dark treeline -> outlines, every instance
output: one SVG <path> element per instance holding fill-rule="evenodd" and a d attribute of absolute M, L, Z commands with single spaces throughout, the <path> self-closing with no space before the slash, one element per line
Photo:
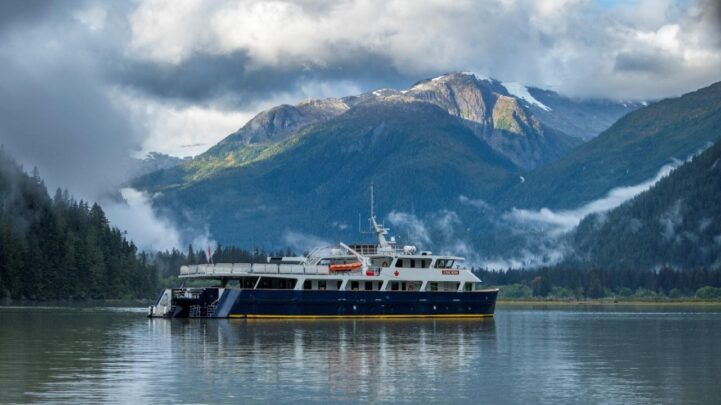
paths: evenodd
<path fill-rule="evenodd" d="M 58 190 L 51 199 L 44 184 L 36 169 L 30 176 L 0 148 L 0 298 L 21 300 L 136 298 L 151 296 L 157 285 L 155 273 L 147 261 L 147 256 L 139 253 L 133 243 L 128 241 L 118 229 L 110 226 L 100 205 L 75 200 L 65 191 Z"/>
<path fill-rule="evenodd" d="M 185 252 L 177 250 L 149 254 L 139 251 L 117 228 L 111 227 L 100 205 L 76 200 L 66 191 L 58 189 L 51 199 L 36 169 L 30 176 L 0 148 L 0 299 L 27 300 L 61 300 L 149 298 L 155 295 L 162 279 L 178 276 L 180 265 L 208 263 L 207 250 L 193 248 L 192 244 Z M 268 252 L 260 249 L 248 250 L 217 245 L 210 259 L 213 263 L 229 262 L 265 262 L 268 256 L 293 256 L 291 250 Z"/>
<path fill-rule="evenodd" d="M 294 254 L 290 249 L 267 252 L 261 249 L 248 250 L 233 246 L 227 247 L 219 245 L 212 251 L 211 260 L 208 259 L 207 250 L 198 249 L 196 250 L 191 244 L 185 252 L 175 249 L 168 251 L 160 252 L 153 254 L 152 261 L 157 268 L 158 274 L 161 278 L 173 277 L 178 275 L 180 266 L 191 264 L 222 263 L 237 263 L 241 262 L 262 263 L 266 262 L 268 256 L 294 256 Z"/>
<path fill-rule="evenodd" d="M 544 297 L 565 298 L 600 298 L 612 296 L 635 296 L 644 298 L 658 296 L 667 296 L 673 298 L 696 295 L 702 298 L 721 298 L 721 286 L 721 269 L 712 270 L 705 268 L 678 270 L 665 267 L 657 271 L 650 270 L 608 269 L 597 268 L 589 270 L 580 270 L 576 268 L 545 268 L 530 270 L 514 270 L 500 271 L 476 270 L 475 272 L 486 285 L 507 286 L 505 297 L 510 298 Z"/>

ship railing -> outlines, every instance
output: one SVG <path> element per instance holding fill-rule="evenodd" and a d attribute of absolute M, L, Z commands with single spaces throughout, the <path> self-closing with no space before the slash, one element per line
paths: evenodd
<path fill-rule="evenodd" d="M 391 245 L 383 247 L 377 245 L 367 244 L 363 244 L 361 245 L 349 245 L 353 250 L 364 256 L 375 255 L 385 255 L 383 254 L 391 255 L 404 254 L 404 247 L 399 245 Z"/>
<path fill-rule="evenodd" d="M 330 274 L 329 266 L 317 265 L 262 263 L 220 263 L 216 264 L 206 264 L 181 266 L 180 271 L 180 277 L 221 276 L 235 276 L 259 274 Z"/>

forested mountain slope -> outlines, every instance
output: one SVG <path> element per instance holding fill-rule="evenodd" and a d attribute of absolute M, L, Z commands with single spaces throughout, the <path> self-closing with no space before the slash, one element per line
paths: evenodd
<path fill-rule="evenodd" d="M 650 189 L 627 203 L 604 215 L 589 217 L 582 222 L 574 235 L 575 248 L 579 254 L 577 259 L 590 266 L 641 269 L 650 269 L 670 266 L 678 268 L 721 267 L 721 140 L 700 155 L 677 169 Z"/>
<path fill-rule="evenodd" d="M 721 83 L 717 83 L 677 98 L 667 99 L 632 112 L 622 118 L 610 128 L 592 140 L 578 147 L 560 159 L 525 176 L 525 182 L 517 184 L 502 194 L 499 200 L 501 205 L 509 207 L 537 208 L 546 207 L 554 209 L 572 208 L 603 196 L 615 187 L 635 185 L 654 177 L 662 167 L 676 160 L 683 160 L 721 138 Z"/>

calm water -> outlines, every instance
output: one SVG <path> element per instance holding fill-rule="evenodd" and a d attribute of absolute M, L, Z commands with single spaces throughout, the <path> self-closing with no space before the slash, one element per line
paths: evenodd
<path fill-rule="evenodd" d="M 0 308 L 0 402 L 231 403 L 291 403 L 363 402 L 524 403 L 721 403 L 721 311 L 717 308 L 587 308 L 579 307 L 498 309 L 495 320 L 339 321 L 149 320 L 144 317 L 144 309 L 106 308 Z"/>

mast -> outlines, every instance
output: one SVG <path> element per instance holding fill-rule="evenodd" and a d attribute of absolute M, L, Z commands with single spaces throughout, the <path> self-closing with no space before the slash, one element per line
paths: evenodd
<path fill-rule="evenodd" d="M 370 184 L 371 212 L 370 221 L 373 228 L 373 231 L 376 235 L 380 247 L 391 247 L 390 243 L 386 240 L 384 235 L 388 234 L 388 229 L 377 223 L 376 218 L 374 214 L 374 184 L 372 181 Z"/>

